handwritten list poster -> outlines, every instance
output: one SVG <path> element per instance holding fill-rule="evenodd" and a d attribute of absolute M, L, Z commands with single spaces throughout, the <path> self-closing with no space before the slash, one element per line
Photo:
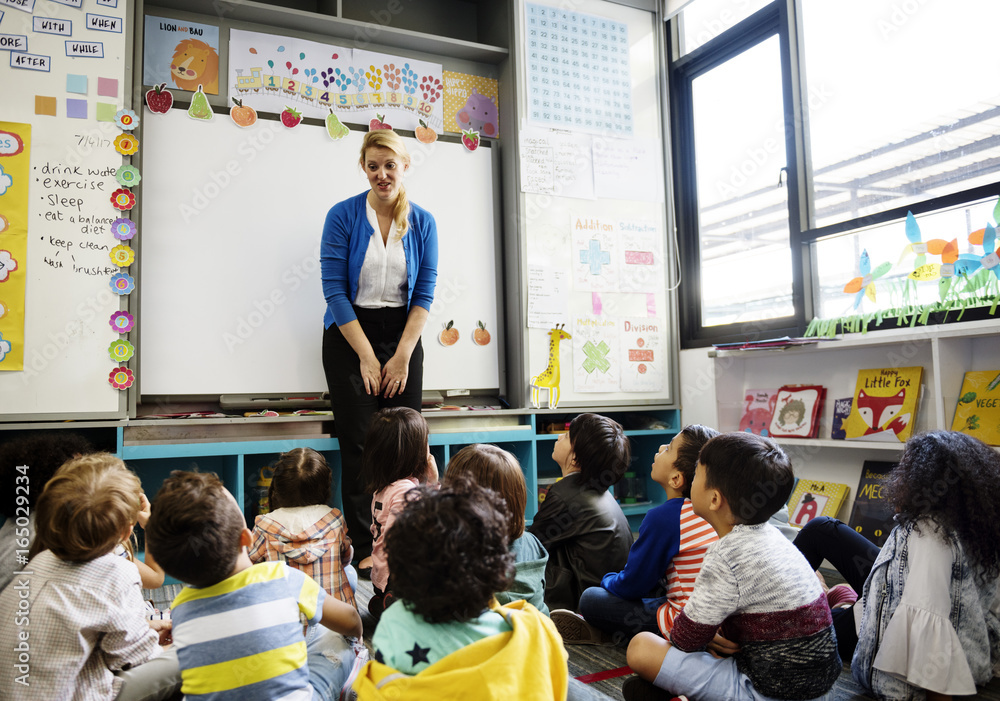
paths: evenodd
<path fill-rule="evenodd" d="M 30 157 L 25 177 L 13 186 L 27 188 L 26 286 L 22 309 L 24 326 L 22 370 L 0 373 L 1 412 L 5 414 L 120 416 L 121 394 L 110 386 L 107 376 L 118 363 L 110 358 L 109 345 L 120 337 L 108 324 L 112 313 L 122 308 L 122 298 L 110 289 L 111 276 L 121 270 L 108 255 L 117 242 L 109 226 L 119 214 L 111 204 L 111 195 L 118 187 L 114 173 L 123 163 L 123 156 L 115 150 L 114 139 L 123 132 L 114 122 L 116 112 L 126 106 L 125 57 L 125 27 L 130 3 L 120 2 L 36 0 L 23 12 L 6 7 L 1 32 L 25 36 L 28 50 L 0 64 L 0 85 L 4 85 L 3 116 L 7 121 L 30 125 Z"/>

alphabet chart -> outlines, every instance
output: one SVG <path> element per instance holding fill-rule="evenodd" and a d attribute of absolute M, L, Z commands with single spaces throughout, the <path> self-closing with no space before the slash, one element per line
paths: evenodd
<path fill-rule="evenodd" d="M 628 28 L 626 24 L 605 18 L 526 2 L 525 50 L 527 67 L 528 117 L 532 123 L 586 132 L 631 138 L 633 132 L 632 105 Z"/>

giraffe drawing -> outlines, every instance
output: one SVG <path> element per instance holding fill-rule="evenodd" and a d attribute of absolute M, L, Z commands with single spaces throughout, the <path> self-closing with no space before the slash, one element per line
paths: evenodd
<path fill-rule="evenodd" d="M 544 388 L 548 390 L 548 408 L 552 409 L 557 408 L 560 394 L 560 366 L 559 345 L 561 340 L 572 338 L 570 334 L 564 331 L 565 324 L 555 326 L 548 334 L 550 339 L 548 357 L 548 365 L 543 372 L 531 378 L 529 385 L 531 392 L 531 403 L 534 408 L 539 408 L 540 390 Z"/>

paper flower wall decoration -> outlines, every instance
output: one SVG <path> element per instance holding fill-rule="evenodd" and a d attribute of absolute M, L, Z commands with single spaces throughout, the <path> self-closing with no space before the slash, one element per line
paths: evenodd
<path fill-rule="evenodd" d="M 115 174 L 117 182 L 124 187 L 133 187 L 141 182 L 141 175 L 139 171 L 135 166 L 124 164 L 118 168 Z"/>
<path fill-rule="evenodd" d="M 135 129 L 138 124 L 138 116 L 133 110 L 127 109 L 121 109 L 116 114 L 115 123 L 121 130 L 130 131 Z"/>
<path fill-rule="evenodd" d="M 135 287 L 134 279 L 130 275 L 120 272 L 111 277 L 110 285 L 115 294 L 124 295 L 131 293 Z"/>
<path fill-rule="evenodd" d="M 126 367 L 115 367 L 109 374 L 109 382 L 114 389 L 123 390 L 128 388 L 134 383 L 134 373 Z"/>
<path fill-rule="evenodd" d="M 137 231 L 135 223 L 131 220 L 127 218 L 116 218 L 112 224 L 112 232 L 115 238 L 119 240 L 129 240 L 133 238 Z"/>
<path fill-rule="evenodd" d="M 119 188 L 112 193 L 111 200 L 112 205 L 117 209 L 123 211 L 129 210 L 135 205 L 136 199 L 133 193 L 127 188 Z"/>
<path fill-rule="evenodd" d="M 8 279 L 10 273 L 18 269 L 18 263 L 9 250 L 0 249 L 0 283 Z"/>
<path fill-rule="evenodd" d="M 7 314 L 9 309 L 7 304 L 2 300 L 0 300 L 0 319 L 4 318 Z"/>
<path fill-rule="evenodd" d="M 859 263 L 860 276 L 852 279 L 844 288 L 844 293 L 856 293 L 854 308 L 857 309 L 860 305 L 863 297 L 866 296 L 874 302 L 876 298 L 876 292 L 874 282 L 881 277 L 891 269 L 891 263 L 884 262 L 872 272 L 870 258 L 867 250 L 863 250 Z"/>
<path fill-rule="evenodd" d="M 3 339 L 2 334 L 0 334 L 0 363 L 5 359 L 7 353 L 11 353 L 12 346 L 11 342 Z"/>
<path fill-rule="evenodd" d="M 134 262 L 135 256 L 133 249 L 126 245 L 121 244 L 116 246 L 110 251 L 109 256 L 114 263 L 120 267 L 128 267 Z"/>
<path fill-rule="evenodd" d="M 900 257 L 900 263 L 905 256 L 911 253 L 916 254 L 914 270 L 908 277 L 918 281 L 927 281 L 935 279 L 943 275 L 948 276 L 952 275 L 952 269 L 947 269 L 943 274 L 939 263 L 926 264 L 926 254 L 940 255 L 943 263 L 947 265 L 953 264 L 958 258 L 958 240 L 946 241 L 942 239 L 932 239 L 926 242 L 922 242 L 919 226 L 914 216 L 908 212 L 905 227 L 906 237 L 910 242 L 904 249 Z"/>
<path fill-rule="evenodd" d="M 130 332 L 134 326 L 134 317 L 126 311 L 117 311 L 112 314 L 109 320 L 110 327 L 120 334 Z"/>
<path fill-rule="evenodd" d="M 127 362 L 134 354 L 134 346 L 126 340 L 122 339 L 117 339 L 110 344 L 108 349 L 111 360 L 121 363 Z"/>
<path fill-rule="evenodd" d="M 123 155 L 134 155 L 138 150 L 138 140 L 131 134 L 123 133 L 115 138 L 114 142 L 116 150 Z"/>
<path fill-rule="evenodd" d="M 997 237 L 996 230 L 993 226 L 988 224 L 985 228 L 974 232 L 968 237 L 971 244 L 983 246 L 985 256 L 980 256 L 973 254 L 963 254 L 959 256 L 955 266 L 956 272 L 968 275 L 981 268 L 991 271 L 1000 280 L 1000 258 L 996 250 L 996 241 Z"/>
<path fill-rule="evenodd" d="M 2 215 L 0 215 L 0 233 L 6 231 L 9 226 L 9 221 Z"/>

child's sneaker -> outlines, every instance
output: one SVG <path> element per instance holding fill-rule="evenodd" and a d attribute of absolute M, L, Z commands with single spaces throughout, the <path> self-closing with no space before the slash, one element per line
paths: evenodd
<path fill-rule="evenodd" d="M 582 644 L 597 645 L 606 642 L 602 631 L 592 626 L 581 616 L 573 611 L 562 609 L 557 609 L 550 612 L 550 618 L 562 637 L 565 644 Z"/>
<path fill-rule="evenodd" d="M 686 697 L 682 696 L 674 697 L 668 692 L 659 688 L 637 676 L 632 676 L 625 680 L 621 689 L 623 698 L 627 701 L 688 701 Z"/>

